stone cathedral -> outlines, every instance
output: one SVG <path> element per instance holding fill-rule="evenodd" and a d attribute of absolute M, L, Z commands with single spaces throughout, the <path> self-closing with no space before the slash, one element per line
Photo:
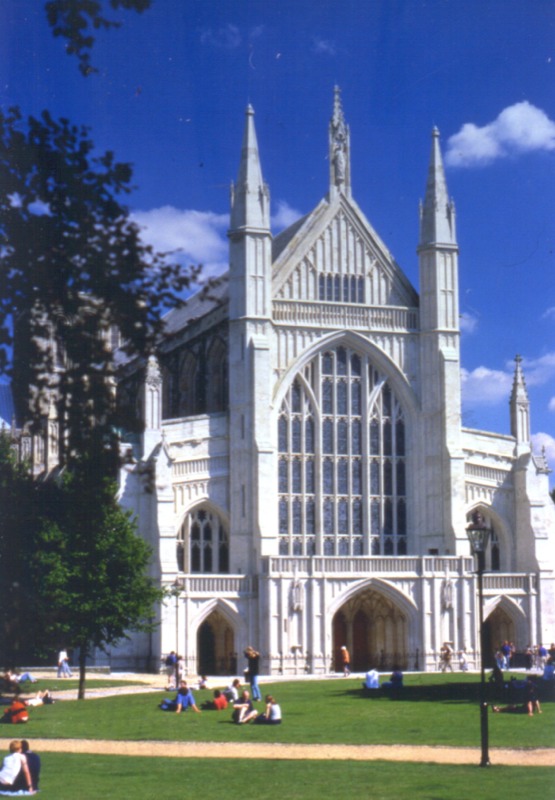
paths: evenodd
<path fill-rule="evenodd" d="M 518 648 L 555 640 L 555 507 L 549 495 L 547 462 L 531 449 L 530 406 L 520 360 L 516 358 L 509 408 L 511 435 L 462 428 L 457 241 L 454 204 L 448 195 L 437 129 L 433 130 L 425 196 L 420 208 L 419 291 L 413 287 L 352 196 L 350 137 L 337 88 L 329 130 L 329 188 L 315 209 L 275 237 L 270 229 L 270 193 L 264 181 L 252 107 L 247 108 L 237 181 L 231 190 L 228 272 L 208 296 L 200 294 L 166 317 L 167 334 L 157 353 L 141 364 L 121 362 L 117 402 L 145 423 L 141 437 L 123 436 L 127 457 L 120 481 L 121 503 L 136 514 L 140 533 L 153 546 L 153 574 L 168 591 L 156 633 L 136 635 L 111 654 L 112 668 L 157 667 L 160 657 L 172 649 L 183 655 L 189 674 L 241 674 L 244 648 L 250 643 L 261 652 L 263 674 L 325 674 L 338 668 L 340 646 L 348 646 L 353 669 L 437 669 L 440 649 L 447 640 L 456 651 L 465 647 L 470 667 L 479 665 L 477 578 L 465 528 L 478 511 L 490 530 L 484 582 L 487 664 L 501 641 L 512 640 Z"/>

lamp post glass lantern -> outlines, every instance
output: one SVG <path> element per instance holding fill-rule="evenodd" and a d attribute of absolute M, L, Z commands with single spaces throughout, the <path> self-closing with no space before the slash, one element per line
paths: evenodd
<path fill-rule="evenodd" d="M 478 595 L 479 619 L 480 651 L 481 673 L 480 704 L 481 738 L 481 758 L 480 767 L 490 766 L 489 753 L 488 708 L 486 697 L 485 666 L 485 657 L 486 641 L 483 614 L 483 575 L 485 571 L 485 557 L 490 534 L 490 530 L 487 526 L 484 518 L 480 512 L 476 511 L 472 516 L 471 524 L 467 527 L 466 532 L 469 540 L 472 553 L 477 559 Z"/>

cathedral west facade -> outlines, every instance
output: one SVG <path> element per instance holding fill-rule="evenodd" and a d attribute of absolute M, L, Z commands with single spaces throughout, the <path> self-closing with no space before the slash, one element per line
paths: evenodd
<path fill-rule="evenodd" d="M 418 293 L 352 197 L 349 133 L 337 89 L 329 129 L 329 191 L 313 211 L 273 238 L 270 226 L 270 197 L 263 176 L 252 107 L 247 108 L 238 179 L 231 193 L 228 273 L 207 297 L 197 296 L 167 316 L 167 336 L 146 364 L 122 363 L 117 397 L 123 408 L 144 419 L 144 434 L 123 444 L 129 454 L 121 474 L 121 503 L 136 514 L 140 534 L 153 546 L 153 574 L 168 591 L 156 633 L 136 635 L 111 654 L 112 668 L 156 666 L 161 655 L 175 649 L 183 655 L 188 673 L 227 674 L 243 670 L 242 650 L 250 643 L 261 652 L 264 674 L 326 673 L 337 668 L 340 646 L 347 645 L 354 669 L 436 669 L 444 641 L 466 651 L 471 666 L 479 664 L 478 607 L 475 566 L 465 531 L 474 513 L 479 511 L 490 531 L 484 580 L 484 608 L 489 656 L 505 638 L 520 648 L 555 639 L 555 507 L 550 497 L 546 459 L 530 449 L 530 406 L 520 362 L 517 358 L 509 406 L 511 435 L 462 428 L 457 244 L 454 205 L 448 196 L 437 130 L 433 131 L 426 191 L 420 214 Z"/>

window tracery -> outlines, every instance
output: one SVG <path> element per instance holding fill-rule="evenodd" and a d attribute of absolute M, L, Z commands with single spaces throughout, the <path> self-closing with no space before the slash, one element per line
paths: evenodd
<path fill-rule="evenodd" d="M 229 573 L 229 543 L 228 534 L 218 515 L 206 508 L 198 508 L 190 513 L 179 530 L 177 536 L 177 562 L 179 571 L 194 573 Z"/>
<path fill-rule="evenodd" d="M 279 554 L 360 555 L 364 554 L 401 555 L 407 552 L 405 420 L 401 406 L 386 380 L 367 360 L 351 349 L 340 346 L 318 354 L 293 382 L 282 404 L 278 421 Z"/>

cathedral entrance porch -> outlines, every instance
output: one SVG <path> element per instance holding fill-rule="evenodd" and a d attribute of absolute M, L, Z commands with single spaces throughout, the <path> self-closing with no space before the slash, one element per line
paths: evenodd
<path fill-rule="evenodd" d="M 387 671 L 394 668 L 407 669 L 409 665 L 408 629 L 407 618 L 400 608 L 390 599 L 375 589 L 367 588 L 348 600 L 334 615 L 332 626 L 334 670 L 338 672 L 342 670 L 341 659 L 341 648 L 344 644 L 350 652 L 352 671 L 364 672 L 371 668 Z"/>
<path fill-rule="evenodd" d="M 229 623 L 218 610 L 214 610 L 199 627 L 197 633 L 197 671 L 199 675 L 234 675 L 237 669 L 237 654 L 235 650 L 235 634 Z"/>

